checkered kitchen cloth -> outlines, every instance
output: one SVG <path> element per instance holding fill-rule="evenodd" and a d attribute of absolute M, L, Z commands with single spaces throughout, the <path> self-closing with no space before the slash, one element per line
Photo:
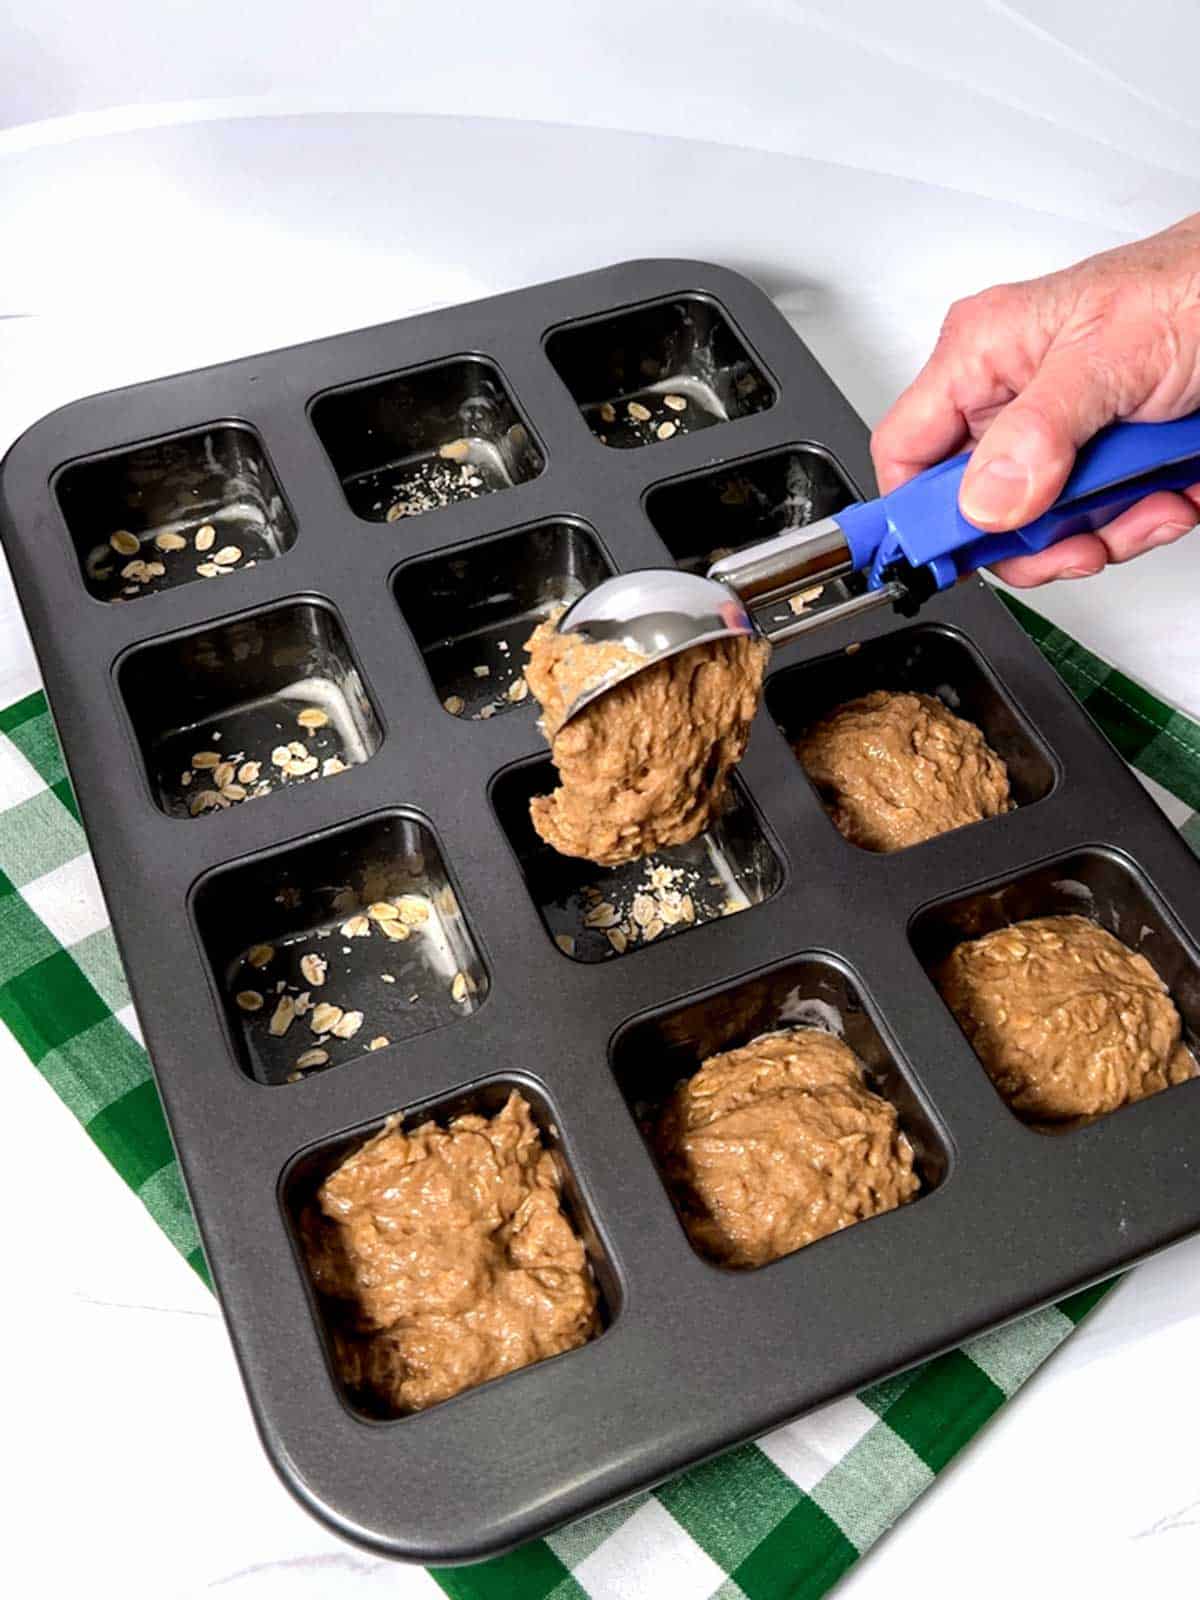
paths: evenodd
<path fill-rule="evenodd" d="M 814 1600 L 828 1591 L 1065 1337 L 1109 1286 L 1102 1284 L 678 1477 L 661 1488 L 483 1565 L 433 1574 L 452 1600 L 600 1600 L 615 1594 L 669 1595 L 675 1600 Z M 0 712 L 0 1017 L 154 1218 L 202 1276 L 207 1272 L 43 694 L 37 692 Z M 1190 809 L 1182 830 L 1200 852 L 1200 727 L 1172 711 L 1022 605 L 1009 601 L 1016 615 L 1123 756 Z"/>

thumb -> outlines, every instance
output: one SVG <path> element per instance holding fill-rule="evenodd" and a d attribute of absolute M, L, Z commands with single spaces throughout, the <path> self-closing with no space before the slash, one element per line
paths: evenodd
<path fill-rule="evenodd" d="M 1053 504 L 1069 476 L 1078 447 L 1116 416 L 1116 406 L 1109 386 L 1093 361 L 1081 352 L 1073 350 L 1049 355 L 1025 389 L 997 414 L 975 448 L 960 487 L 959 505 L 964 517 L 986 531 L 1001 531 L 1019 527 L 1038 517 Z"/>

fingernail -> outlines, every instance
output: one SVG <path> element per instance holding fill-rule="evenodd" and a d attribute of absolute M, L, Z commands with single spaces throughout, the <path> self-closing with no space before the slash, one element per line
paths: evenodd
<path fill-rule="evenodd" d="M 961 506 L 964 515 L 976 523 L 985 524 L 1017 520 L 1029 499 L 1032 486 L 1032 472 L 1030 467 L 1008 456 L 999 456 L 985 463 L 962 489 Z"/>
<path fill-rule="evenodd" d="M 1172 542 L 1194 532 L 1197 524 L 1180 522 L 1166 522 L 1150 532 L 1143 542 L 1142 550 L 1149 550 Z"/>
<path fill-rule="evenodd" d="M 1077 579 L 1095 576 L 1100 569 L 1099 567 L 1087 568 L 1071 567 L 1062 571 L 1058 576 L 1067 579 Z"/>

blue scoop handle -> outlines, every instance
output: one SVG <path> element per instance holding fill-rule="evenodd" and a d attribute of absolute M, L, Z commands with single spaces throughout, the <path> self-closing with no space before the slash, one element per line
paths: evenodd
<path fill-rule="evenodd" d="M 1199 412 L 1174 421 L 1158 423 L 1117 423 L 1104 430 L 1079 451 L 1073 471 L 1053 507 L 1038 519 L 1010 533 L 985 533 L 966 520 L 958 510 L 958 492 L 970 454 L 964 453 L 925 471 L 886 496 L 847 507 L 835 517 L 848 543 L 856 570 L 869 570 L 869 588 L 881 587 L 883 571 L 898 560 L 928 570 L 938 589 L 946 588 L 966 574 L 1007 557 L 1041 551 L 1075 533 L 1096 529 L 1155 490 L 1183 490 L 1200 482 L 1200 416 Z"/>

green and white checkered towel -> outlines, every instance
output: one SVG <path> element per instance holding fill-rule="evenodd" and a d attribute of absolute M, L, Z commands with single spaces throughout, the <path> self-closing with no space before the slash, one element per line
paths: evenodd
<path fill-rule="evenodd" d="M 826 1593 L 1054 1349 L 1106 1290 L 1103 1284 L 812 1415 L 607 1512 L 483 1565 L 433 1574 L 452 1600 L 599 1600 L 633 1593 L 694 1600 L 812 1600 Z M 39 691 L 0 712 L 0 1018 L 162 1228 L 203 1277 L 207 1273 L 45 699 Z M 1008 600 L 1019 619 L 1123 756 L 1172 797 L 1185 834 L 1200 854 L 1200 726 L 1177 714 L 1019 603 Z"/>

